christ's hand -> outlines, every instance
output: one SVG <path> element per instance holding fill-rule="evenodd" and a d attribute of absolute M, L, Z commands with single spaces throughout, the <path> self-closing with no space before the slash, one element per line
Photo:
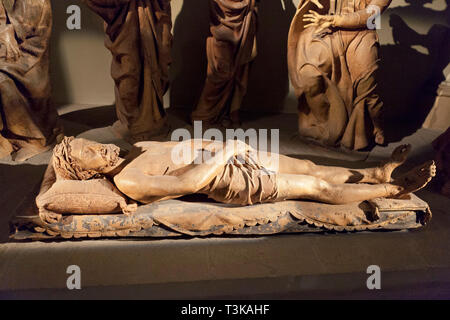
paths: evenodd
<path fill-rule="evenodd" d="M 255 151 L 250 145 L 241 140 L 227 140 L 225 146 L 226 149 L 230 150 L 232 155 L 235 156 L 240 155 L 244 155 L 248 153 L 251 153 Z"/>

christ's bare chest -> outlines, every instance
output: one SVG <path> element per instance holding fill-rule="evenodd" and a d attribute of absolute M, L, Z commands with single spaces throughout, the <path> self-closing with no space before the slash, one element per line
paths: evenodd
<path fill-rule="evenodd" d="M 138 167 L 144 171 L 147 175 L 168 175 L 177 176 L 183 174 L 194 166 L 194 160 L 200 151 L 195 152 L 193 149 L 191 155 L 183 158 L 179 156 L 173 147 L 163 147 L 158 149 L 153 148 L 145 150 L 127 166 L 132 167 Z"/>

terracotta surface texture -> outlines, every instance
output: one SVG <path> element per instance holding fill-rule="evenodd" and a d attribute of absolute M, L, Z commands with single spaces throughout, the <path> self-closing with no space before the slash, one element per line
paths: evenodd
<path fill-rule="evenodd" d="M 410 145 L 402 145 L 395 149 L 390 159 L 377 167 L 362 169 L 320 166 L 308 161 L 275 154 L 262 153 L 243 142 L 231 140 L 224 143 L 207 140 L 189 140 L 182 142 L 140 142 L 123 158 L 119 157 L 119 148 L 111 144 L 107 145 L 79 138 L 67 137 L 54 148 L 52 160 L 46 171 L 36 202 L 38 211 L 28 215 L 24 221 L 41 227 L 35 230 L 53 235 L 82 236 L 92 232 L 92 236 L 113 235 L 124 235 L 154 227 L 154 217 L 147 214 L 139 215 L 138 204 L 151 205 L 149 212 L 153 216 L 156 208 L 161 208 L 164 217 L 160 223 L 179 233 L 186 234 L 193 230 L 203 231 L 207 234 L 227 233 L 246 226 L 266 225 L 270 222 L 277 224 L 264 230 L 254 230 L 249 233 L 280 233 L 297 226 L 299 221 L 332 230 L 359 230 L 383 228 L 395 223 L 398 228 L 414 228 L 426 223 L 431 217 L 427 204 L 415 198 L 411 200 L 411 193 L 422 188 L 434 177 L 436 168 L 432 160 L 394 180 L 390 179 L 392 171 L 404 163 L 411 149 Z M 207 196 L 217 203 L 209 205 L 198 200 L 191 204 L 185 201 L 176 202 L 176 206 L 166 206 L 171 200 L 190 195 Z M 313 200 L 314 202 L 297 202 L 288 200 Z M 185 157 L 180 162 L 180 151 L 185 152 Z M 56 226 L 60 231 L 52 232 L 50 226 Z M 93 218 L 84 217 L 88 214 L 101 215 Z M 154 235 L 168 236 L 167 232 Z"/>
<path fill-rule="evenodd" d="M 12 154 L 15 160 L 25 160 L 48 149 L 48 145 L 52 143 L 59 131 L 57 124 L 57 113 L 50 100 L 51 91 L 49 75 L 49 45 L 52 23 L 52 16 L 50 0 L 2 0 L 0 6 L 0 158 Z"/>
<path fill-rule="evenodd" d="M 392 0 L 348 0 L 314 1 L 300 1 L 299 8 L 292 22 L 288 43 L 288 61 L 290 77 L 298 99 L 299 117 L 299 131 L 301 135 L 321 142 L 327 145 L 341 145 L 347 148 L 359 150 L 376 143 L 384 144 L 384 134 L 381 115 L 383 104 L 377 92 L 377 71 L 379 67 L 379 44 L 374 16 L 376 12 L 372 8 L 378 8 L 380 15 L 389 5 Z"/>
<path fill-rule="evenodd" d="M 56 214 L 40 207 L 39 214 L 17 217 L 13 222 L 14 233 L 10 236 L 13 240 L 63 238 L 134 237 L 139 238 L 145 237 L 168 238 L 184 236 L 236 235 L 267 235 L 283 233 L 312 233 L 336 231 L 366 231 L 416 229 L 425 226 L 431 219 L 431 212 L 427 204 L 415 196 L 409 200 L 389 200 L 377 199 L 373 201 L 343 205 L 330 205 L 301 201 L 290 201 L 242 207 L 204 202 L 194 202 L 179 200 L 170 200 L 142 206 L 134 213 L 130 215 L 113 213 L 109 214 L 66 214 L 56 221 L 48 218 Z"/>
<path fill-rule="evenodd" d="M 250 65 L 256 56 L 257 9 L 256 0 L 210 0 L 211 14 L 211 35 L 206 42 L 208 63 L 207 76 L 200 100 L 192 114 L 192 120 L 201 120 L 214 123 L 223 120 L 239 123 L 239 110 L 247 89 Z"/>
<path fill-rule="evenodd" d="M 111 70 L 111 74 L 115 82 L 116 107 L 117 115 L 120 121 L 117 125 L 118 132 L 122 134 L 126 139 L 133 142 L 147 140 L 165 130 L 166 124 L 166 114 L 164 108 L 163 97 L 168 89 L 169 83 L 168 67 L 171 61 L 170 52 L 172 44 L 172 36 L 171 31 L 172 25 L 170 0 L 84 0 L 90 8 L 100 15 L 105 21 L 106 38 L 105 43 L 113 56 Z"/>

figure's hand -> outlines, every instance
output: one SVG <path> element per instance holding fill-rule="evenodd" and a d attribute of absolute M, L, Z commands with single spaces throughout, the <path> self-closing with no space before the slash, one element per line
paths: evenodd
<path fill-rule="evenodd" d="M 304 28 L 317 27 L 316 34 L 320 34 L 326 30 L 327 29 L 333 26 L 333 22 L 334 20 L 333 16 L 325 15 L 321 15 L 316 12 L 310 9 L 309 13 L 304 15 L 303 20 L 305 22 L 309 22 Z"/>
<path fill-rule="evenodd" d="M 261 166 L 257 163 L 258 155 L 258 151 L 250 145 L 240 140 L 228 140 L 225 148 L 230 148 L 234 150 L 231 154 L 229 161 L 238 167 L 245 164 L 249 167 L 255 170 L 261 169 Z"/>
<path fill-rule="evenodd" d="M 0 44 L 5 47 L 6 55 L 6 61 L 12 61 L 12 62 L 16 61 L 20 58 L 21 54 L 20 51 L 19 46 L 16 40 L 15 35 L 14 29 L 9 25 L 0 30 Z"/>

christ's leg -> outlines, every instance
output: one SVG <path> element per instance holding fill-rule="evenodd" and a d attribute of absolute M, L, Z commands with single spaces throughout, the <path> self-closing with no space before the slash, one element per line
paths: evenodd
<path fill-rule="evenodd" d="M 352 169 L 339 167 L 325 166 L 319 166 L 310 161 L 293 158 L 282 155 L 279 156 L 278 168 L 275 168 L 276 163 L 267 161 L 265 164 L 264 157 L 260 157 L 264 165 L 267 169 L 275 171 L 281 174 L 302 175 L 314 176 L 333 184 L 356 183 L 369 183 L 374 184 L 383 183 L 387 183 L 391 181 L 391 175 L 394 169 L 404 163 L 411 149 L 411 145 L 402 145 L 395 149 L 390 159 L 378 167 L 365 169 Z M 272 154 L 267 160 L 276 155 Z"/>
<path fill-rule="evenodd" d="M 382 197 L 391 198 L 400 197 L 418 190 L 424 187 L 435 175 L 436 168 L 433 161 L 431 161 L 421 166 L 416 168 L 399 179 L 391 183 L 384 183 L 375 185 L 363 184 L 332 184 L 324 180 L 312 176 L 304 175 L 280 174 L 277 181 L 279 190 L 279 200 L 296 199 L 304 199 L 317 201 L 332 204 L 343 204 L 364 201 Z"/>

